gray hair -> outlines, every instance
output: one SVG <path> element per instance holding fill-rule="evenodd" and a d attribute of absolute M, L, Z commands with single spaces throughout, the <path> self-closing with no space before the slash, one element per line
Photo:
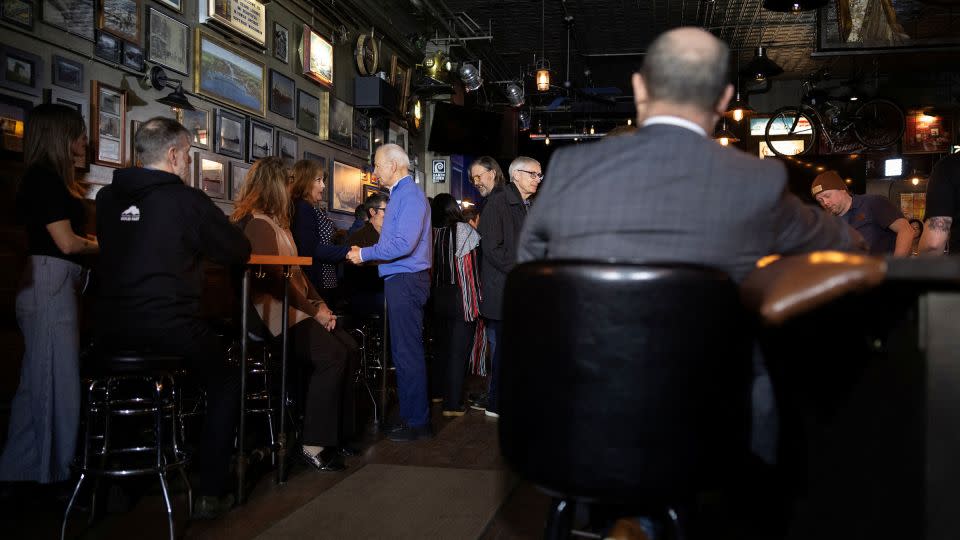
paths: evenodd
<path fill-rule="evenodd" d="M 397 144 L 387 144 L 382 146 L 378 150 L 378 152 L 383 152 L 382 156 L 384 159 L 397 162 L 398 168 L 409 171 L 410 165 L 409 158 L 405 150 Z"/>
<path fill-rule="evenodd" d="M 690 40 L 683 38 L 690 35 L 690 29 L 677 29 L 662 34 L 653 41 L 648 50 L 640 72 L 651 101 L 663 100 L 672 103 L 696 106 L 699 110 L 712 111 L 720 98 L 728 82 L 729 58 L 729 47 L 722 41 L 704 31 L 704 39 Z"/>
<path fill-rule="evenodd" d="M 141 161 L 145 165 L 157 164 L 163 161 L 169 148 L 179 145 L 184 136 L 189 142 L 191 134 L 185 127 L 175 120 L 163 117 L 154 117 L 144 122 L 135 133 L 134 144 Z"/>
<path fill-rule="evenodd" d="M 540 162 L 538 160 L 524 156 L 519 156 L 513 160 L 509 166 L 508 173 L 509 171 L 509 180 L 513 182 L 515 172 L 523 168 L 534 164 L 540 166 Z"/>

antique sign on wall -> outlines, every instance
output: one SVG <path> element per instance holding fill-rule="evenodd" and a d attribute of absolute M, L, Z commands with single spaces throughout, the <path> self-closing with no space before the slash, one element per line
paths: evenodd
<path fill-rule="evenodd" d="M 256 0 L 206 0 L 200 2 L 199 11 L 199 22 L 204 23 L 212 23 L 230 30 L 254 42 L 261 47 L 265 46 L 266 34 L 266 9 L 265 5 Z"/>

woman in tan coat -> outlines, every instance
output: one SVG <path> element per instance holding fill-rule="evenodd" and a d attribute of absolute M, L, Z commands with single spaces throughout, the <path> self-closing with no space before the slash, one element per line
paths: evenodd
<path fill-rule="evenodd" d="M 304 422 L 301 455 L 306 462 L 319 470 L 338 471 L 345 467 L 341 459 L 343 438 L 341 425 L 352 356 L 357 352 L 357 344 L 345 331 L 337 327 L 337 319 L 298 267 L 293 267 L 290 278 L 288 323 L 292 357 L 306 366 L 308 372 L 303 402 Z M 248 173 L 231 219 L 241 227 L 251 243 L 253 254 L 297 256 L 297 249 L 290 231 L 290 203 L 286 188 L 287 170 L 279 157 L 267 157 L 257 161 Z M 272 336 L 280 335 L 283 287 L 283 278 L 279 267 L 264 267 L 268 274 L 267 279 L 254 281 L 253 304 Z"/>

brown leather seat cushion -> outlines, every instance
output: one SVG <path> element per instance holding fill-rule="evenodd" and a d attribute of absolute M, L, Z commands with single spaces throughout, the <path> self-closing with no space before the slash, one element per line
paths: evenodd
<path fill-rule="evenodd" d="M 882 258 L 831 251 L 822 251 L 801 255 L 796 255 L 758 263 L 758 268 L 749 274 L 741 285 L 741 296 L 745 306 L 760 315 L 764 325 L 778 325 L 800 314 L 810 311 L 846 294 L 875 287 L 885 279 L 886 263 Z"/>

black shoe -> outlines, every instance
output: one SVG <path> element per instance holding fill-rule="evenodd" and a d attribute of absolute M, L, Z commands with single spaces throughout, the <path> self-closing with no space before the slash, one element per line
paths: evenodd
<path fill-rule="evenodd" d="M 348 446 L 342 446 L 338 448 L 338 452 L 341 457 L 355 457 L 361 454 L 361 450 Z"/>
<path fill-rule="evenodd" d="M 469 393 L 467 396 L 466 402 L 468 405 L 479 404 L 485 404 L 487 399 L 487 393 Z"/>
<path fill-rule="evenodd" d="M 319 454 L 315 455 L 309 452 L 301 445 L 299 456 L 307 465 L 317 469 L 321 467 L 322 463 L 319 457 Z"/>
<path fill-rule="evenodd" d="M 430 425 L 420 426 L 415 426 L 401 425 L 388 433 L 387 438 L 392 441 L 399 442 L 410 442 L 418 440 L 429 439 L 433 437 L 432 429 Z"/>
<path fill-rule="evenodd" d="M 485 411 L 487 408 L 487 399 L 484 395 L 482 400 L 471 401 L 469 402 L 470 408 L 481 411 Z"/>
<path fill-rule="evenodd" d="M 334 447 L 326 448 L 316 456 L 319 462 L 317 469 L 321 471 L 332 472 L 337 472 L 345 470 L 346 466 L 344 463 L 340 454 L 340 449 Z"/>
<path fill-rule="evenodd" d="M 221 516 L 230 510 L 233 505 L 234 499 L 232 493 L 222 497 L 210 496 L 198 496 L 195 501 L 192 515 L 193 519 L 214 519 Z"/>

